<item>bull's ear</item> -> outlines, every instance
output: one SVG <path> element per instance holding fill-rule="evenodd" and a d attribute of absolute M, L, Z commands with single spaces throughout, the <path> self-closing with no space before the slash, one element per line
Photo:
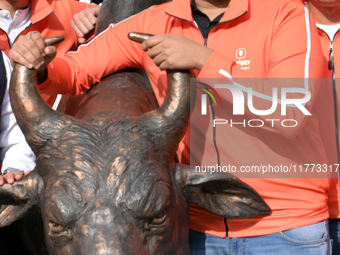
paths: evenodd
<path fill-rule="evenodd" d="M 183 193 L 186 198 L 188 203 L 193 203 L 199 205 L 209 211 L 225 218 L 247 218 L 258 215 L 267 214 L 271 212 L 270 208 L 256 191 L 248 185 L 241 181 L 237 178 L 227 173 L 211 173 L 196 172 L 194 167 L 177 164 L 176 173 L 176 179 L 177 185 L 182 189 Z"/>
<path fill-rule="evenodd" d="M 7 226 L 25 216 L 31 210 L 38 206 L 40 197 L 39 195 L 44 186 L 43 181 L 39 174 L 34 170 L 23 178 L 22 180 L 18 181 L 11 185 L 7 183 L 0 187 L 0 227 Z"/>

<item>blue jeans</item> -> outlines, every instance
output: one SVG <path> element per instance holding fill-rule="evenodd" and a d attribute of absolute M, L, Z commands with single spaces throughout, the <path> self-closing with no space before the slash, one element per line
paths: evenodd
<path fill-rule="evenodd" d="M 332 253 L 333 251 L 332 255 L 340 255 L 340 219 L 330 219 L 329 222 L 329 230 L 330 238 L 333 240 Z"/>
<path fill-rule="evenodd" d="M 328 221 L 323 221 L 318 223 L 293 229 L 273 234 L 260 236 L 237 238 L 221 238 L 207 234 L 191 230 L 190 229 L 189 239 L 191 255 L 330 255 L 330 239 L 328 235 Z"/>

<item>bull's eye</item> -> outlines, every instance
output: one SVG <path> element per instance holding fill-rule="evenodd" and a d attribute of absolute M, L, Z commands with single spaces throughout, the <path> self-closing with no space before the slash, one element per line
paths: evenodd
<path fill-rule="evenodd" d="M 62 226 L 62 225 L 52 222 L 50 222 L 49 225 L 49 227 L 52 232 L 59 233 L 65 231 L 65 227 Z"/>
<path fill-rule="evenodd" d="M 159 213 L 151 220 L 150 225 L 162 225 L 166 221 L 168 213 L 167 210 L 163 210 L 163 211 Z"/>
<path fill-rule="evenodd" d="M 49 235 L 52 237 L 57 237 L 64 236 L 68 238 L 68 239 L 72 239 L 71 231 L 67 228 L 61 225 L 54 222 L 49 222 Z"/>

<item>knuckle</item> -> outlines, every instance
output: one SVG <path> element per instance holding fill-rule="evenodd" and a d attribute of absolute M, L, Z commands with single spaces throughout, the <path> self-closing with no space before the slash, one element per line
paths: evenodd
<path fill-rule="evenodd" d="M 31 31 L 30 38 L 33 40 L 38 40 L 42 38 L 41 34 L 38 32 L 37 31 L 33 31 L 32 33 Z"/>
<path fill-rule="evenodd" d="M 25 47 L 21 47 L 23 48 L 18 49 L 18 55 L 25 56 L 23 55 L 28 55 L 29 54 L 29 50 Z"/>
<path fill-rule="evenodd" d="M 18 43 L 21 43 L 26 41 L 29 40 L 29 35 L 23 35 L 19 36 L 19 38 L 17 39 L 17 43 L 16 44 L 15 42 L 13 46 L 17 44 Z"/>
<path fill-rule="evenodd" d="M 156 59 L 154 59 L 154 63 L 158 66 L 160 67 L 162 63 L 163 62 L 161 62 Z"/>
<path fill-rule="evenodd" d="M 172 60 L 171 58 L 167 60 L 167 63 L 169 67 L 173 67 L 175 63 L 173 59 Z"/>
<path fill-rule="evenodd" d="M 36 59 L 35 59 L 31 61 L 33 65 L 34 66 L 38 66 L 40 62 Z"/>
<path fill-rule="evenodd" d="M 14 53 L 12 57 L 11 55 L 11 60 L 16 63 L 23 63 L 23 58 L 18 54 Z"/>
<path fill-rule="evenodd" d="M 36 46 L 35 42 L 32 40 L 27 40 L 27 42 L 23 45 L 26 45 L 27 48 L 32 49 Z M 24 49 L 25 52 L 27 52 L 27 49 Z"/>
<path fill-rule="evenodd" d="M 88 18 L 92 16 L 93 14 L 92 8 L 90 9 L 86 9 L 85 14 L 86 17 Z"/>
<path fill-rule="evenodd" d="M 15 50 L 12 49 L 11 51 L 10 49 L 9 56 L 12 61 L 13 57 L 14 59 L 15 57 L 17 53 L 16 54 Z"/>
<path fill-rule="evenodd" d="M 166 65 L 165 64 L 161 64 L 159 67 L 161 71 L 162 70 L 163 71 L 167 69 Z"/>
<path fill-rule="evenodd" d="M 148 48 L 147 44 L 144 42 L 143 41 L 142 48 L 145 52 Z"/>
<path fill-rule="evenodd" d="M 164 50 L 163 54 L 168 58 L 170 58 L 172 55 L 170 49 L 165 49 L 167 50 Z"/>
<path fill-rule="evenodd" d="M 82 30 L 78 28 L 78 29 L 76 33 L 78 36 L 79 37 L 84 37 L 84 33 L 81 31 Z"/>

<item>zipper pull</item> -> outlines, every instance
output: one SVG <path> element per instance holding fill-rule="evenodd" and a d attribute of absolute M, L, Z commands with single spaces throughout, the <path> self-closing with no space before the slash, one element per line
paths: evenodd
<path fill-rule="evenodd" d="M 329 57 L 328 66 L 329 70 L 333 70 L 334 66 L 333 46 L 333 41 L 331 41 L 331 43 L 329 51 Z"/>

